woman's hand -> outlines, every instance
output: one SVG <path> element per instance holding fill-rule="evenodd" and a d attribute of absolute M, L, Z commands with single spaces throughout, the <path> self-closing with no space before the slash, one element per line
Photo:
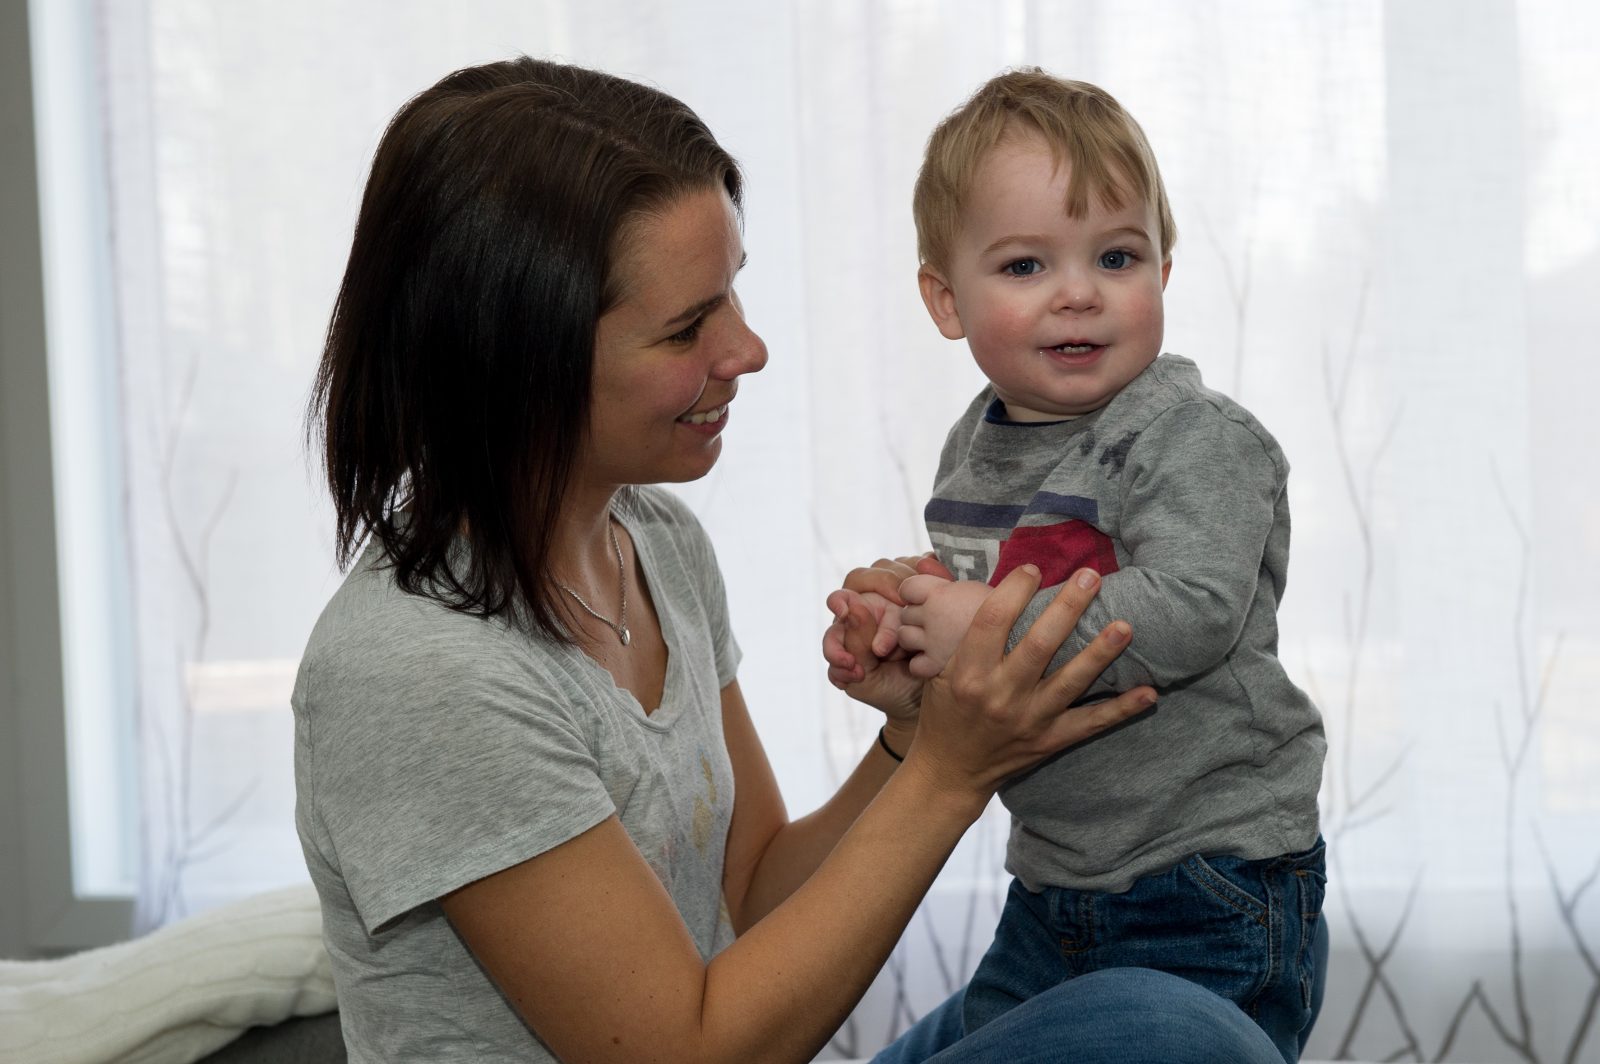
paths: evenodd
<path fill-rule="evenodd" d="M 1039 585 L 1039 570 L 1029 564 L 1012 571 L 985 599 L 945 670 L 926 683 L 916 737 L 903 766 L 927 773 L 936 785 L 985 802 L 1004 780 L 1061 750 L 1154 705 L 1157 692 L 1144 686 L 1107 700 L 1075 708 L 1069 708 L 1131 641 L 1132 628 L 1121 620 L 1108 625 L 1083 651 L 1048 677 L 1042 674 L 1099 588 L 1100 576 L 1087 568 L 1074 574 L 1009 655 L 1004 649 L 1011 630 Z"/>
<path fill-rule="evenodd" d="M 828 606 L 835 619 L 824 634 L 823 647 L 830 683 L 855 699 L 885 712 L 893 731 L 909 740 L 909 731 L 914 727 L 922 692 L 922 680 L 912 675 L 907 666 L 907 654 L 898 645 L 900 586 L 905 580 L 920 573 L 950 579 L 950 572 L 933 555 L 880 559 L 869 566 L 850 571 L 842 588 L 829 595 Z"/>

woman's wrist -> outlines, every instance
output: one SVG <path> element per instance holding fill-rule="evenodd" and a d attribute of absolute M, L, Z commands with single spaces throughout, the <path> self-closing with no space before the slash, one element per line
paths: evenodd
<path fill-rule="evenodd" d="M 927 756 L 909 756 L 892 778 L 894 785 L 909 787 L 920 796 L 914 802 L 936 820 L 944 814 L 963 825 L 963 830 L 981 816 L 993 795 L 993 791 L 971 786 L 970 781 L 951 780 L 931 764 Z"/>
<path fill-rule="evenodd" d="M 890 720 L 883 723 L 879 731 L 879 742 L 896 761 L 903 761 L 916 735 L 916 721 L 904 722 Z"/>

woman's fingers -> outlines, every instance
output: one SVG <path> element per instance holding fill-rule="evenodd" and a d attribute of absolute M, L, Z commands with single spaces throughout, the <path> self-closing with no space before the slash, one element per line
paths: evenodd
<path fill-rule="evenodd" d="M 1040 572 L 1034 565 L 1026 564 L 1013 569 L 987 597 L 974 616 L 966 635 L 961 641 L 947 666 L 949 670 L 972 666 L 981 674 L 1001 666 L 1006 656 L 1006 645 L 1011 630 L 1039 586 Z M 1033 679 L 1043 673 L 1042 662 Z"/>
<path fill-rule="evenodd" d="M 1133 634 L 1130 626 L 1119 620 L 1108 625 L 1076 655 L 1043 681 L 1040 686 L 1047 702 L 1064 704 L 1076 701 L 1129 645 Z"/>
<path fill-rule="evenodd" d="M 1088 738 L 1150 709 L 1157 701 L 1156 692 L 1150 687 L 1140 687 L 1107 700 L 1068 709 L 1051 722 L 1045 732 L 1045 744 L 1052 749 L 1063 749 Z"/>
<path fill-rule="evenodd" d="M 875 566 L 852 569 L 846 576 L 843 582 L 844 588 L 857 593 L 873 592 L 896 604 L 901 604 L 898 589 L 905 576 L 910 574 L 902 572 L 903 567 L 897 565 L 892 569 Z"/>
<path fill-rule="evenodd" d="M 1058 589 L 1054 598 L 1033 623 L 1029 630 L 1019 641 L 1011 656 L 1034 677 L 1040 676 L 1064 641 L 1070 636 L 1082 614 L 1099 590 L 1100 577 L 1093 569 L 1083 568 L 1072 574 Z M 1090 675 L 1084 686 L 1093 681 Z"/>
<path fill-rule="evenodd" d="M 844 615 L 839 623 L 844 651 L 859 664 L 875 656 L 871 644 L 877 630 L 877 621 L 868 605 L 859 598 L 854 598 L 848 602 Z"/>
<path fill-rule="evenodd" d="M 1054 718 L 1045 730 L 1049 746 L 1059 749 L 1082 740 L 1148 709 L 1156 700 L 1156 691 L 1144 686 L 1091 705 L 1068 709 L 1130 644 L 1133 633 L 1126 621 L 1116 620 L 1105 627 L 1089 644 L 1056 672 L 1037 682 L 1033 704 L 1042 714 Z M 1100 587 L 1099 575 L 1088 568 L 1072 574 L 1010 655 L 1025 676 L 1037 678 L 1072 631 Z"/>

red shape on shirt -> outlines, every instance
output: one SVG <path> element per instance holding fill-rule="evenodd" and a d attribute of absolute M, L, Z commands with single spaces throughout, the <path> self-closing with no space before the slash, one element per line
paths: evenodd
<path fill-rule="evenodd" d="M 1017 527 L 1012 530 L 1010 537 L 1001 543 L 996 566 L 988 584 L 995 587 L 1010 571 L 1023 564 L 1032 563 L 1042 571 L 1040 587 L 1050 587 L 1060 584 L 1080 568 L 1089 567 L 1104 576 L 1119 570 L 1114 545 L 1110 537 L 1082 520 L 1072 519 L 1054 525 Z"/>

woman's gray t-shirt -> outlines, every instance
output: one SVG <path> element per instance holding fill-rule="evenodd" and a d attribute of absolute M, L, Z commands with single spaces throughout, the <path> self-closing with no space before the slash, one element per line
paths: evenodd
<path fill-rule="evenodd" d="M 554 1060 L 497 991 L 449 926 L 436 899 L 470 882 L 520 863 L 573 838 L 615 814 L 673 898 L 700 952 L 708 959 L 734 938 L 720 891 L 724 848 L 733 801 L 733 777 L 723 737 L 719 691 L 734 679 L 740 653 L 730 631 L 723 584 L 710 543 L 688 508 L 663 490 L 648 488 L 624 491 L 616 512 L 635 544 L 670 653 L 662 702 L 650 715 L 582 651 L 518 633 L 500 621 L 472 617 L 399 589 L 375 548 L 369 549 L 324 610 L 308 642 L 294 690 L 297 827 L 317 892 L 351 1061 Z"/>

